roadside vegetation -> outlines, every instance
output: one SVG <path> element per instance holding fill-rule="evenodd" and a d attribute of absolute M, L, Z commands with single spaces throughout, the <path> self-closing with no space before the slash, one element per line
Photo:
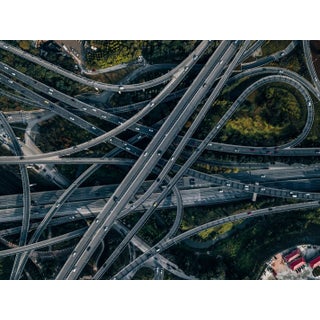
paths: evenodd
<path fill-rule="evenodd" d="M 233 117 L 228 121 L 220 137 L 222 142 L 245 145 L 256 146 L 271 146 L 285 143 L 295 138 L 301 131 L 304 125 L 305 112 L 306 106 L 302 106 L 298 98 L 288 88 L 282 87 L 280 83 L 278 86 L 274 85 L 268 85 L 262 88 L 255 94 L 249 96 L 243 107 L 240 107 Z"/>
<path fill-rule="evenodd" d="M 155 41 L 157 40 L 149 41 L 140 40 L 134 41 L 127 41 L 113 40 L 109 41 L 93 40 L 88 42 L 88 47 L 86 50 L 86 59 L 87 68 L 95 70 L 95 69 L 104 68 L 115 65 L 130 62 L 138 59 L 138 57 L 142 55 L 150 64 L 159 63 L 178 62 L 185 58 L 194 48 L 197 42 L 198 41 L 185 41 L 187 40 L 178 41 L 168 40 L 170 41 L 163 40 Z"/>
<path fill-rule="evenodd" d="M 45 68 L 28 61 L 6 51 L 0 49 L 0 59 L 5 63 L 13 67 L 19 71 L 31 77 L 48 85 L 49 86 L 69 95 L 74 96 L 78 94 L 92 91 L 93 89 L 87 87 L 51 71 Z"/>
<path fill-rule="evenodd" d="M 305 103 L 300 94 L 288 86 L 280 84 L 270 84 L 262 87 L 252 93 L 221 130 L 216 140 L 218 142 L 243 145 L 258 146 L 271 146 L 283 144 L 295 138 L 301 131 L 305 123 L 306 115 L 306 108 Z M 236 97 L 228 93 L 215 102 L 205 119 L 202 126 L 196 131 L 195 138 L 203 139 L 206 135 L 216 124 L 221 117 L 231 106 Z"/>
<path fill-rule="evenodd" d="M 103 40 L 89 40 L 88 43 L 88 47 L 85 53 L 85 60 L 87 68 L 95 70 L 96 69 L 104 68 L 119 64 L 126 63 L 137 59 L 142 53 L 142 41 L 136 41 L 128 40 L 130 41 L 110 40 L 109 41 Z"/>
<path fill-rule="evenodd" d="M 169 249 L 166 253 L 174 257 L 174 262 L 187 273 L 195 276 L 201 279 L 257 279 L 262 271 L 265 261 L 277 252 L 281 251 L 298 243 L 312 243 L 316 244 L 320 242 L 320 210 L 312 210 L 310 211 L 299 211 L 251 219 L 244 228 L 235 232 L 225 239 L 221 240 L 211 247 L 204 249 L 198 249 L 192 248 L 183 243 Z"/>
<path fill-rule="evenodd" d="M 262 57 L 267 56 L 284 49 L 290 44 L 291 40 L 267 40 L 262 46 Z"/>

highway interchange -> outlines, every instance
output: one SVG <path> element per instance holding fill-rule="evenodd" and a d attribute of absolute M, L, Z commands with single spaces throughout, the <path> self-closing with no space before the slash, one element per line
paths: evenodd
<path fill-rule="evenodd" d="M 212 45 L 212 41 L 202 41 L 179 65 L 163 65 L 169 70 L 159 77 L 140 83 L 115 85 L 98 82 L 71 72 L 24 51 L 6 42 L 0 41 L 0 49 L 4 50 L 86 86 L 97 88 L 109 94 L 109 100 L 113 94 L 146 90 L 161 85 L 161 90 L 151 99 L 125 106 L 101 108 L 61 92 L 16 69 L 14 65 L 10 65 L 0 61 L 0 94 L 29 106 L 37 107 L 36 111 L 0 113 L 1 129 L 4 133 L 6 144 L 13 155 L 0 157 L 0 164 L 19 165 L 23 193 L 19 196 L 2 196 L 2 202 L 7 202 L 6 207 L 0 204 L 0 223 L 18 222 L 22 226 L 0 230 L 0 237 L 6 243 L 5 237 L 20 233 L 19 240 L 15 247 L 0 251 L 0 257 L 15 256 L 10 279 L 22 279 L 28 259 L 34 258 L 39 249 L 77 239 L 55 279 L 80 279 L 86 267 L 101 246 L 103 252 L 105 240 L 110 236 L 111 229 L 118 232 L 122 239 L 106 259 L 99 253 L 92 279 L 102 279 L 125 249 L 129 250 L 131 260 L 109 279 L 130 279 L 142 267 L 150 267 L 155 271 L 154 279 L 163 279 L 165 270 L 181 279 L 194 279 L 161 254 L 170 247 L 207 229 L 227 223 L 267 215 L 320 207 L 320 194 L 315 191 L 290 189 L 292 182 L 312 181 L 315 190 L 320 176 L 317 164 L 300 169 L 283 166 L 278 170 L 253 171 L 249 174 L 222 175 L 203 173 L 193 168 L 205 150 L 241 155 L 282 157 L 319 157 L 320 148 L 314 147 L 306 148 L 298 147 L 307 137 L 314 124 L 315 116 L 314 103 L 320 100 L 320 84 L 313 65 L 309 42 L 292 41 L 286 48 L 254 62 L 246 61 L 254 51 L 263 45 L 264 41 L 222 41 L 203 63 L 197 64 Z M 299 135 L 285 144 L 269 147 L 257 147 L 225 144 L 214 141 L 221 130 L 251 94 L 268 83 L 284 83 L 298 92 L 306 109 L 305 123 Z M 93 138 L 71 147 L 49 152 L 26 153 L 24 143 L 19 141 L 11 127 L 15 123 L 41 122 L 47 114 L 62 118 L 91 134 Z M 183 218 L 183 208 L 252 199 L 253 194 L 264 196 L 300 200 L 301 202 L 242 212 L 209 222 L 181 233 L 179 229 Z M 58 194 L 39 204 L 40 197 L 31 192 L 27 166 L 68 164 L 73 165 L 86 164 L 91 165 Z M 240 80 L 260 76 L 250 84 L 232 104 L 203 140 L 193 139 L 194 134 L 225 87 Z M 111 189 L 107 186 L 94 197 L 89 197 L 90 191 L 78 200 L 70 200 L 80 191 L 79 187 L 103 165 L 120 166 L 128 169 L 125 179 Z M 171 227 L 158 243 L 151 246 L 137 235 L 152 216 L 161 208 L 176 208 L 176 215 Z M 302 46 L 311 81 L 290 70 L 267 65 L 291 54 L 298 45 Z M 84 219 L 90 219 L 90 223 L 85 227 L 43 240 L 43 235 L 50 226 L 70 223 L 70 219 L 75 222 Z M 169 101 L 177 101 L 168 115 L 153 126 L 142 124 L 143 118 L 154 112 L 158 105 Z M 107 143 L 114 148 L 102 157 L 75 157 L 78 152 L 97 146 L 102 143 Z M 111 124 L 114 128 L 107 131 L 86 119 L 87 115 Z M 120 220 L 137 212 L 141 213 L 134 226 L 127 226 Z M 190 86 L 174 91 L 190 74 L 191 69 L 196 71 Z M 186 177 L 197 184 L 181 187 L 181 183 Z M 119 134 L 127 131 L 134 135 L 128 139 L 120 138 Z M 192 117 L 192 121 L 185 132 L 181 130 Z M 148 141 L 144 150 L 139 143 L 143 140 Z M 135 74 L 147 72 L 147 65 Z M 30 129 L 28 134 L 29 144 L 33 143 Z M 115 157 L 126 152 L 130 157 Z M 143 253 L 136 257 L 135 248 Z M 127 112 L 134 113 L 130 118 L 125 117 Z M 154 180 L 146 181 L 152 172 Z M 186 157 L 186 148 L 193 149 Z M 132 74 L 127 80 L 134 79 Z"/>

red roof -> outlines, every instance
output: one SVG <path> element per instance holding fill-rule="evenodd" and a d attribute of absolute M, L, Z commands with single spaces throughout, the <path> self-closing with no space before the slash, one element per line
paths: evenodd
<path fill-rule="evenodd" d="M 297 249 L 293 251 L 284 257 L 284 259 L 288 262 L 292 261 L 293 260 L 299 256 L 300 256 L 301 253 L 299 249 Z"/>
<path fill-rule="evenodd" d="M 300 258 L 292 262 L 289 266 L 292 270 L 295 270 L 305 264 L 306 264 L 305 259 L 302 257 L 300 257 Z"/>
<path fill-rule="evenodd" d="M 320 256 L 317 257 L 310 261 L 310 263 L 309 263 L 311 268 L 313 269 L 318 266 L 320 265 Z"/>

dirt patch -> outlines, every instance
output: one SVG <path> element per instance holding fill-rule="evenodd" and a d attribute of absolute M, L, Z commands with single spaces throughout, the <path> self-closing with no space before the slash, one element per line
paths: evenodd
<path fill-rule="evenodd" d="M 280 273 L 284 272 L 287 268 L 282 257 L 281 253 L 279 253 L 275 255 L 274 258 L 273 263 L 272 261 L 271 265 L 277 274 Z"/>

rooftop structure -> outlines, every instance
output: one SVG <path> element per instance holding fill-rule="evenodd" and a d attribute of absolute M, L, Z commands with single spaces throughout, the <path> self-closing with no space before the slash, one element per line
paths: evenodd
<path fill-rule="evenodd" d="M 295 249 L 295 250 L 283 257 L 286 262 L 289 263 L 300 256 L 301 255 L 301 251 L 299 249 Z"/>
<path fill-rule="evenodd" d="M 313 269 L 317 267 L 318 266 L 320 266 L 320 256 L 319 256 L 315 258 L 309 262 L 310 267 Z"/>
<path fill-rule="evenodd" d="M 302 257 L 300 257 L 300 258 L 294 261 L 289 265 L 290 269 L 292 269 L 294 271 L 301 267 L 302 266 L 306 264 L 306 262 L 304 258 Z"/>

